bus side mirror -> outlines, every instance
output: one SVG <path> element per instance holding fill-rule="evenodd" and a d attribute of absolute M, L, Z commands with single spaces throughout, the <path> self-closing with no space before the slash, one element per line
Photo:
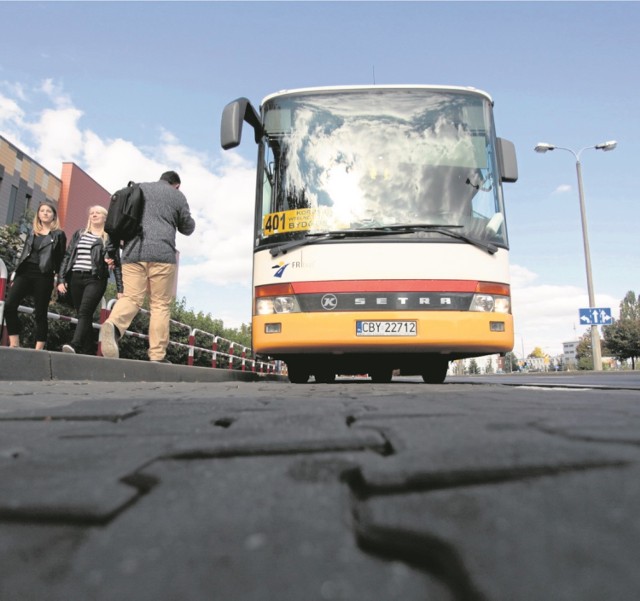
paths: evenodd
<path fill-rule="evenodd" d="M 239 98 L 226 105 L 222 113 L 221 128 L 221 147 L 226 150 L 237 147 L 240 143 L 242 135 L 242 128 L 244 120 L 254 128 L 255 140 L 257 144 L 265 134 L 258 114 L 247 98 Z"/>
<path fill-rule="evenodd" d="M 497 138 L 497 157 L 499 165 L 498 165 L 501 176 L 501 181 L 509 183 L 516 182 L 518 178 L 518 172 L 516 156 L 514 144 L 507 140 L 501 138 Z"/>

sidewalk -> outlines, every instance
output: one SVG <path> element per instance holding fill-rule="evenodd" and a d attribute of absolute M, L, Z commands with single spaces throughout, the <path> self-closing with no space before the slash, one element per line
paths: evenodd
<path fill-rule="evenodd" d="M 404 382 L 377 385 L 366 381 L 298 386 L 271 381 L 240 382 L 84 381 L 4 381 L 0 390 L 0 601 L 601 601 L 610 599 L 636 601 L 640 587 L 637 558 L 640 554 L 640 405 L 636 390 L 554 390 L 466 384 L 427 385 Z"/>
<path fill-rule="evenodd" d="M 75 355 L 58 352 L 38 351 L 31 349 L 10 349 L 6 347 L 0 347 L 0 380 L 29 381 L 62 380 L 121 381 L 131 382 L 142 381 L 186 382 L 262 381 L 267 380 L 288 381 L 286 377 L 256 373 L 249 371 L 207 368 L 181 365 L 158 364 L 146 361 L 111 359 L 85 355 Z"/>

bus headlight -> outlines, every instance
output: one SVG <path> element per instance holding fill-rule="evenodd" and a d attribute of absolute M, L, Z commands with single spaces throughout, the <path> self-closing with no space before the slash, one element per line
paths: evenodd
<path fill-rule="evenodd" d="M 494 298 L 495 302 L 495 306 L 494 311 L 497 313 L 501 313 L 508 314 L 511 312 L 510 301 L 510 297 L 496 296 Z"/>
<path fill-rule="evenodd" d="M 269 315 L 274 313 L 274 307 L 273 298 L 257 298 L 256 301 L 256 315 Z"/>
<path fill-rule="evenodd" d="M 469 311 L 485 312 L 510 313 L 510 297 L 504 296 L 484 294 L 474 294 Z"/>
<path fill-rule="evenodd" d="M 494 304 L 494 299 L 492 295 L 475 294 L 473 297 L 470 308 L 470 311 L 489 312 L 493 312 Z"/>
<path fill-rule="evenodd" d="M 265 315 L 289 313 L 300 312 L 300 308 L 296 296 L 278 296 L 276 297 L 264 297 L 256 299 L 256 315 Z"/>
<path fill-rule="evenodd" d="M 280 296 L 274 298 L 274 313 L 286 313 L 299 312 L 300 310 L 297 300 L 295 296 Z"/>

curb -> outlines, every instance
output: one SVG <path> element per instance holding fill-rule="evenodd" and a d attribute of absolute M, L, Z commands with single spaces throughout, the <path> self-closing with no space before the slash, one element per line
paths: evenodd
<path fill-rule="evenodd" d="M 10 349 L 6 347 L 0 347 L 0 380 L 9 381 L 42 381 L 55 380 L 78 381 L 78 380 L 140 382 L 146 381 L 161 382 L 176 382 L 275 381 L 288 382 L 288 377 L 274 374 L 259 374 L 254 372 L 216 368 L 196 367 L 172 364 L 158 364 L 147 361 L 115 359 L 84 355 L 73 355 L 60 352 L 38 351 L 31 349 Z"/>

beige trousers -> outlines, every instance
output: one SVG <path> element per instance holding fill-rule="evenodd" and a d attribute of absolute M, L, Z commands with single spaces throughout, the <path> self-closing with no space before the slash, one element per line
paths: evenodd
<path fill-rule="evenodd" d="M 122 268 L 124 294 L 115 304 L 107 321 L 113 323 L 122 334 L 127 329 L 143 304 L 148 291 L 150 302 L 149 347 L 148 355 L 150 360 L 164 360 L 169 341 L 170 321 L 170 306 L 173 296 L 176 271 L 176 264 L 151 262 L 123 263 Z"/>

